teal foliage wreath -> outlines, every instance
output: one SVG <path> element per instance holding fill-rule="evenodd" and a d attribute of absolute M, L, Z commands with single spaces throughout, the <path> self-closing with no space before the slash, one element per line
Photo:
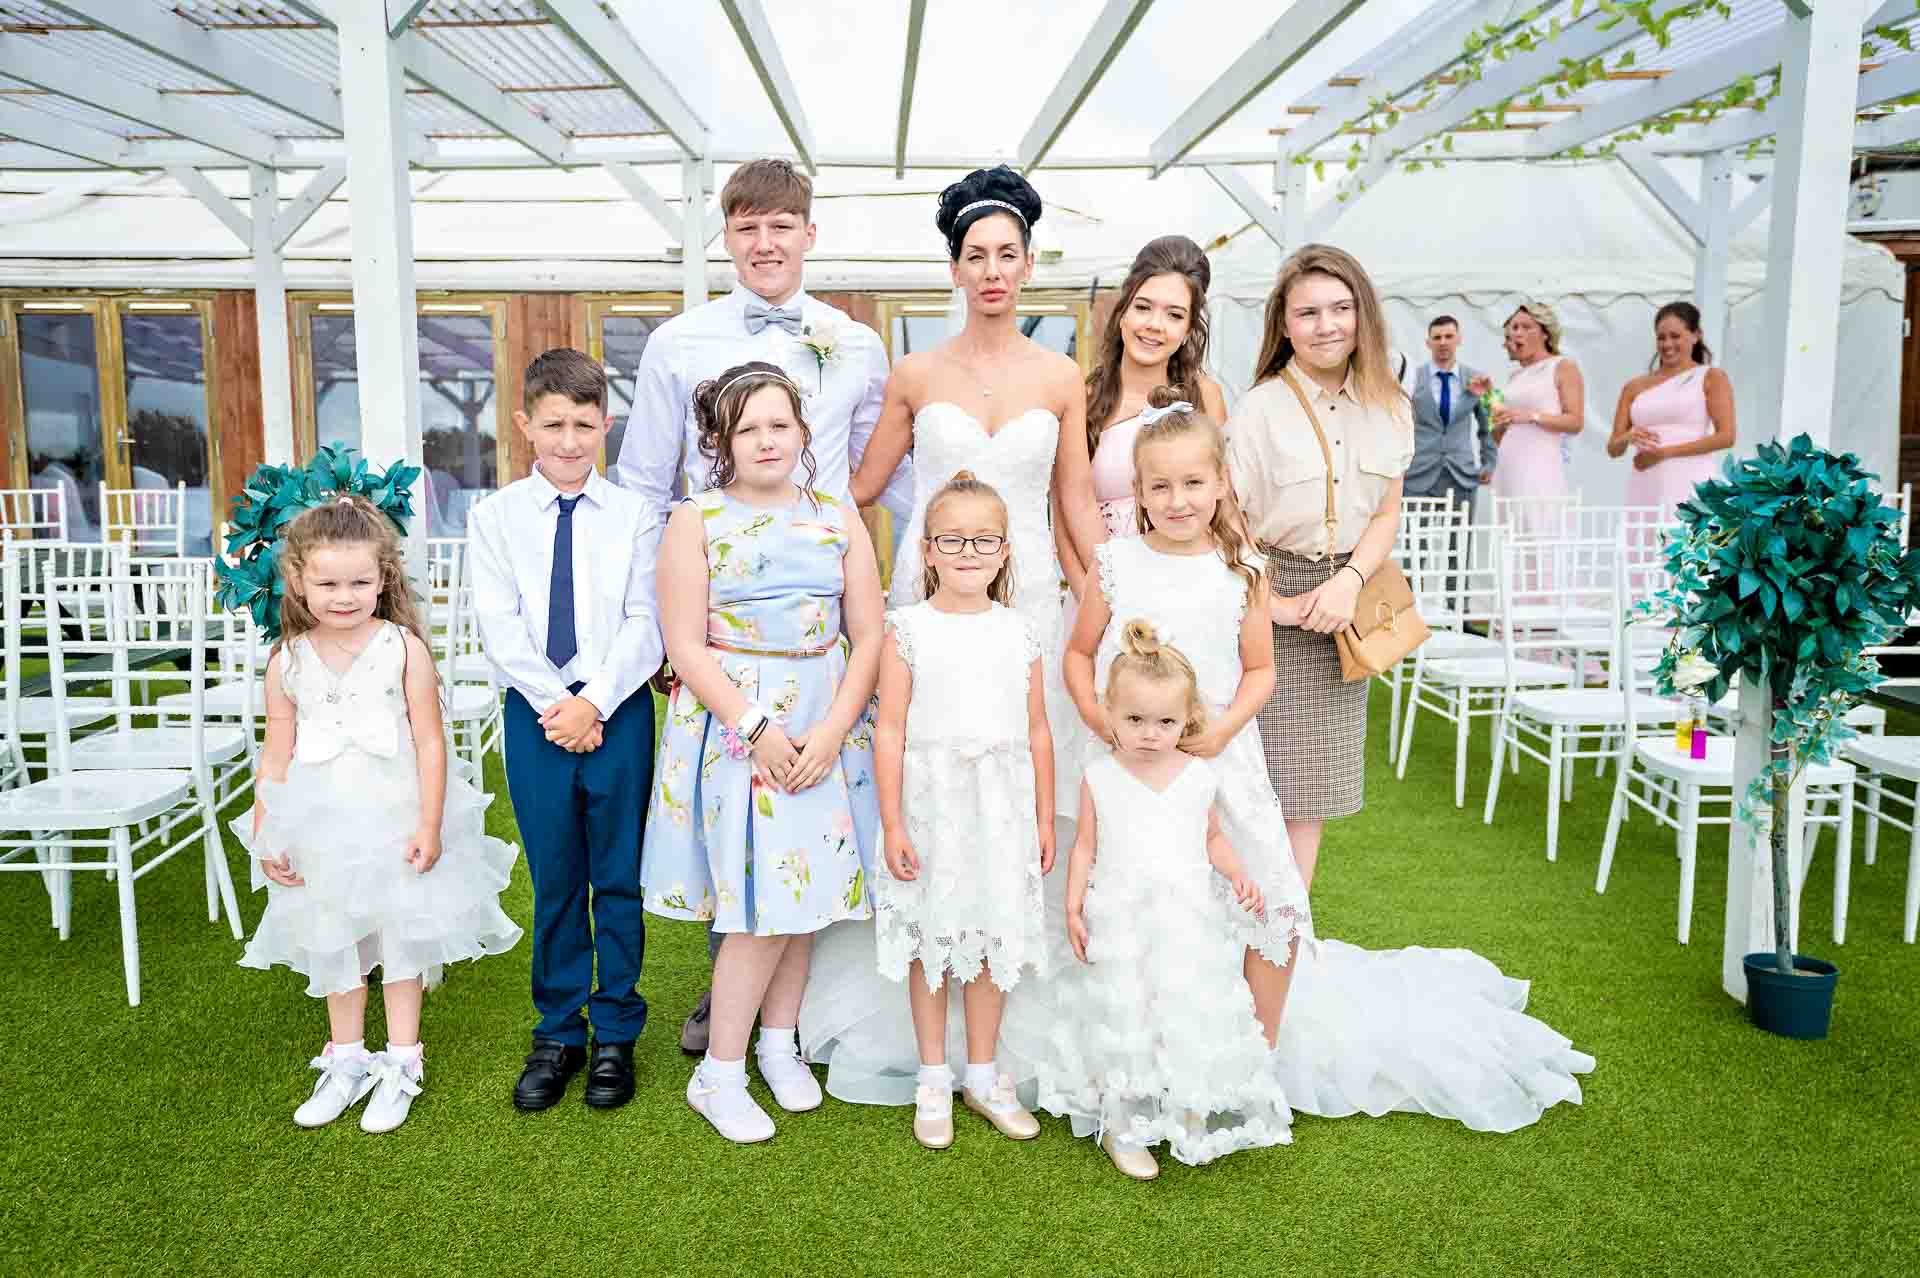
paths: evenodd
<path fill-rule="evenodd" d="M 1742 815 L 1768 834 L 1774 864 L 1776 929 L 1781 970 L 1788 972 L 1785 827 L 1788 788 L 1808 763 L 1825 763 L 1853 730 L 1843 722 L 1848 709 L 1884 679 L 1870 648 L 1890 642 L 1920 606 L 1920 551 L 1902 551 L 1899 510 L 1882 502 L 1875 480 L 1854 455 L 1827 452 L 1802 433 L 1787 444 L 1763 442 L 1753 456 L 1727 462 L 1722 479 L 1703 481 L 1677 511 L 1678 528 L 1665 547 L 1671 587 L 1635 609 L 1639 615 L 1666 618 L 1675 635 L 1653 672 L 1663 694 L 1697 692 L 1711 703 L 1725 694 L 1734 675 L 1766 687 L 1770 710 L 1768 763 L 1740 801 Z"/>
<path fill-rule="evenodd" d="M 383 471 L 372 468 L 352 448 L 326 444 L 305 467 L 261 465 L 232 502 L 224 556 L 215 564 L 218 603 L 229 609 L 246 609 L 269 640 L 279 637 L 284 584 L 277 567 L 285 529 L 304 511 L 344 495 L 361 495 L 385 515 L 402 537 L 412 516 L 412 487 L 422 470 L 398 463 Z"/>

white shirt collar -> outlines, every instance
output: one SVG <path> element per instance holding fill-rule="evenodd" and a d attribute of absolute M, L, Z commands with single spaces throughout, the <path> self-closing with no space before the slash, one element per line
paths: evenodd
<path fill-rule="evenodd" d="M 770 306 L 774 305 L 737 282 L 727 297 L 727 301 L 743 312 L 750 301 L 756 301 Z M 781 305 L 793 307 L 804 312 L 811 300 L 803 286 Z"/>
<path fill-rule="evenodd" d="M 531 467 L 529 477 L 537 508 L 544 510 L 554 504 L 563 494 L 541 473 L 537 460 Z M 572 496 L 585 496 L 596 508 L 606 505 L 608 482 L 597 469 L 590 472 L 586 484 L 579 494 Z"/>

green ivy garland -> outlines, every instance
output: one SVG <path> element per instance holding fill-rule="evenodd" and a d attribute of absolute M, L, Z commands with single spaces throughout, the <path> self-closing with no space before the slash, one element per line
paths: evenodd
<path fill-rule="evenodd" d="M 1724 696 L 1734 676 L 1766 686 L 1771 705 L 1769 762 L 1740 799 L 1741 816 L 1770 833 L 1780 971 L 1791 972 L 1787 909 L 1786 810 L 1789 787 L 1807 765 L 1831 760 L 1835 746 L 1856 733 L 1843 722 L 1848 709 L 1884 678 L 1868 651 L 1904 630 L 1920 601 L 1920 551 L 1901 551 L 1899 510 L 1885 504 L 1856 456 L 1820 449 L 1803 433 L 1787 444 L 1763 442 L 1752 457 L 1728 461 L 1722 479 L 1703 481 L 1677 511 L 1678 530 L 1668 535 L 1666 562 L 1672 585 L 1635 609 L 1636 618 L 1662 617 L 1676 634 L 1653 671 L 1658 688 L 1668 696 L 1696 690 L 1710 702 Z"/>
<path fill-rule="evenodd" d="M 414 512 L 411 504 L 412 486 L 421 469 L 397 463 L 383 472 L 373 468 L 351 448 L 326 444 L 305 467 L 259 465 L 232 503 L 224 556 L 215 563 L 218 603 L 229 609 L 246 608 L 269 641 L 279 636 L 284 584 L 277 567 L 285 529 L 301 512 L 347 494 L 363 496 L 387 517 L 402 537 Z"/>

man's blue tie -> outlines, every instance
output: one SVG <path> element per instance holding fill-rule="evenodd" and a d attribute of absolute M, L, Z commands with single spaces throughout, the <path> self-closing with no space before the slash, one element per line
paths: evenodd
<path fill-rule="evenodd" d="M 1448 371 L 1438 371 L 1437 375 L 1440 380 L 1440 396 L 1439 405 L 1440 417 L 1443 424 L 1450 422 L 1451 410 L 1451 381 L 1452 373 Z"/>
<path fill-rule="evenodd" d="M 757 335 L 771 324 L 795 336 L 802 335 L 804 328 L 803 319 L 799 306 L 792 303 L 773 308 L 760 299 L 753 299 L 746 304 L 745 323 L 749 335 Z"/>
<path fill-rule="evenodd" d="M 559 498 L 553 546 L 553 557 L 550 582 L 546 655 L 557 669 L 563 669 L 578 652 L 575 615 L 573 559 L 573 512 L 581 497 L 563 497 Z"/>

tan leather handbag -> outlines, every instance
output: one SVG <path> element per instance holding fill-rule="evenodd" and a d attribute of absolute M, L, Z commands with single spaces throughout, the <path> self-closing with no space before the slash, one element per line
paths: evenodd
<path fill-rule="evenodd" d="M 1400 567 L 1389 556 L 1364 583 L 1358 593 L 1353 621 L 1334 634 L 1344 682 L 1354 682 L 1384 674 L 1429 638 L 1431 630 L 1418 613 L 1412 588 Z M 1297 398 L 1314 431 L 1327 465 L 1325 522 L 1330 566 L 1337 524 L 1333 454 L 1309 398 L 1287 368 L 1279 374 Z"/>

